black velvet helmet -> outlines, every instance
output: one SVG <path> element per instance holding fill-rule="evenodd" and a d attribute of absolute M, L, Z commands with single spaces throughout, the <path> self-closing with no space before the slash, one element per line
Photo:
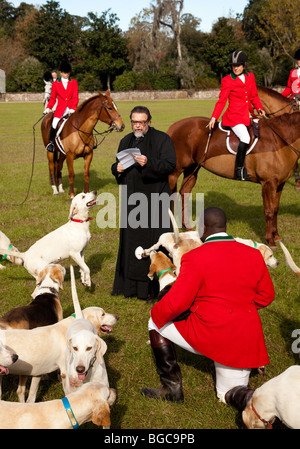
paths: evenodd
<path fill-rule="evenodd" d="M 65 61 L 61 63 L 60 67 L 60 71 L 66 73 L 70 73 L 72 70 L 71 65 L 67 62 Z"/>
<path fill-rule="evenodd" d="M 300 49 L 298 49 L 295 51 L 294 58 L 296 60 L 300 60 Z"/>
<path fill-rule="evenodd" d="M 230 57 L 230 65 L 234 65 L 232 64 L 239 65 L 245 65 L 248 60 L 247 55 L 242 51 L 235 50 Z"/>

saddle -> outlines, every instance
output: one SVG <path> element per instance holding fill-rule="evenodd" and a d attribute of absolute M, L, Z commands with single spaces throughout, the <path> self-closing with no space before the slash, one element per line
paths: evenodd
<path fill-rule="evenodd" d="M 221 121 L 218 125 L 221 131 L 227 133 L 226 140 L 226 147 L 229 152 L 234 155 L 238 154 L 237 153 L 237 149 L 240 142 L 238 138 L 231 129 L 230 127 L 223 126 Z M 251 124 L 247 127 L 250 137 L 250 141 L 246 155 L 247 155 L 252 151 L 260 137 L 259 127 L 259 123 L 256 121 L 251 121 Z"/>

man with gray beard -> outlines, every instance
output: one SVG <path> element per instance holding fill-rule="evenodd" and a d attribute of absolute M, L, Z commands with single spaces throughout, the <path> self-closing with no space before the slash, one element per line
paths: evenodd
<path fill-rule="evenodd" d="M 132 132 L 124 137 L 119 144 L 118 153 L 126 149 L 135 148 L 140 150 L 140 155 L 135 156 L 135 163 L 126 169 L 118 159 L 112 166 L 112 172 L 121 188 L 121 219 L 119 248 L 112 294 L 116 295 L 120 294 L 126 297 L 135 297 L 146 300 L 155 297 L 157 291 L 153 291 L 153 285 L 147 276 L 149 269 L 150 262 L 149 258 L 138 260 L 135 256 L 135 250 L 137 246 L 148 248 L 158 241 L 161 234 L 172 231 L 171 224 L 168 215 L 168 207 L 163 206 L 157 201 L 157 197 L 163 194 L 171 196 L 168 177 L 176 168 L 176 155 L 172 140 L 166 133 L 151 127 L 151 115 L 149 109 L 144 106 L 136 106 L 131 112 L 130 116 L 132 128 Z M 135 216 L 136 220 L 130 220 L 130 216 Z M 140 212 L 134 215 L 134 208 Z M 134 205 L 132 199 L 136 198 Z"/>

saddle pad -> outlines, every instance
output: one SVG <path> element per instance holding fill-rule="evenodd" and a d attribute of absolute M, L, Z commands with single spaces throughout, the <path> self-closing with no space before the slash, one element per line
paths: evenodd
<path fill-rule="evenodd" d="M 234 155 L 238 154 L 237 153 L 236 151 L 232 149 L 230 145 L 230 141 L 231 129 L 225 128 L 222 127 L 222 122 L 219 122 L 219 129 L 227 134 L 226 137 L 226 147 L 228 151 L 229 152 Z M 246 153 L 247 156 L 251 151 L 252 151 L 256 144 L 258 140 L 258 139 L 256 136 L 252 143 L 249 147 Z M 234 134 L 233 131 L 232 134 Z"/>

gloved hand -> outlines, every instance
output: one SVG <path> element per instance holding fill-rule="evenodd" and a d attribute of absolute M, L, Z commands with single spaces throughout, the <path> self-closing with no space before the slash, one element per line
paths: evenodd
<path fill-rule="evenodd" d="M 50 108 L 46 108 L 43 113 L 45 115 L 51 112 L 52 110 Z"/>

